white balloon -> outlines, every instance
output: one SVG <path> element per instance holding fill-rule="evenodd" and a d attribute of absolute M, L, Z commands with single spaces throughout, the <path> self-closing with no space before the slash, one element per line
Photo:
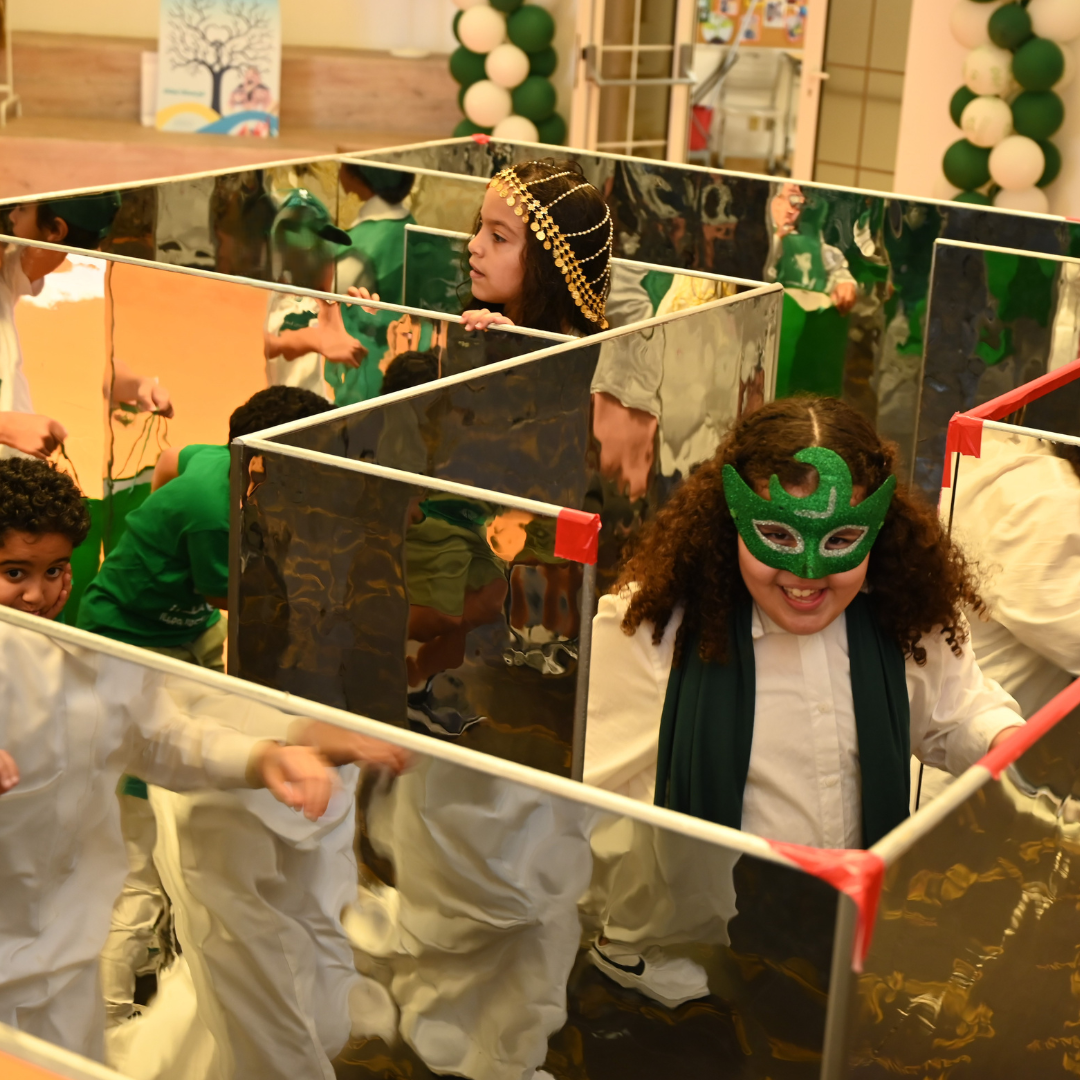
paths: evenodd
<path fill-rule="evenodd" d="M 977 95 L 1006 95 L 1013 85 L 1011 70 L 1012 54 L 1009 50 L 998 47 L 992 44 L 986 44 L 973 49 L 966 57 L 964 63 L 964 83 Z M 459 32 L 465 21 L 464 16 L 459 25 Z"/>
<path fill-rule="evenodd" d="M 463 11 L 482 4 L 487 5 L 490 0 L 453 0 L 456 7 Z"/>
<path fill-rule="evenodd" d="M 1047 214 L 1049 210 L 1048 198 L 1043 190 L 1034 186 L 1018 190 L 1002 190 L 994 197 L 994 205 L 999 208 Z"/>
<path fill-rule="evenodd" d="M 458 37 L 466 48 L 477 53 L 486 54 L 505 41 L 507 32 L 505 15 L 490 6 L 485 4 L 472 7 L 465 11 L 458 23 Z"/>
<path fill-rule="evenodd" d="M 991 43 L 988 31 L 988 22 L 991 15 L 1001 3 L 981 3 L 970 0 L 958 0 L 950 11 L 949 25 L 954 38 L 962 45 L 970 49 Z"/>
<path fill-rule="evenodd" d="M 508 117 L 512 111 L 512 101 L 509 91 L 489 80 L 482 80 L 473 84 L 467 89 L 463 98 L 463 107 L 466 117 L 475 124 L 481 127 L 493 127 Z"/>
<path fill-rule="evenodd" d="M 525 117 L 514 114 L 503 120 L 494 127 L 492 134 L 494 138 L 518 142 L 539 142 L 538 130 L 535 124 Z"/>
<path fill-rule="evenodd" d="M 1080 4 L 1075 0 L 1031 0 L 1027 8 L 1034 32 L 1037 36 L 1047 38 L 1059 43 L 1073 40 L 1080 35 Z"/>
<path fill-rule="evenodd" d="M 1003 139 L 1013 133 L 1012 113 L 1008 104 L 998 96 L 980 96 L 972 100 L 963 110 L 960 121 L 960 126 L 968 140 L 978 147 L 993 147 Z"/>
<path fill-rule="evenodd" d="M 949 182 L 942 171 L 940 172 L 934 182 L 932 194 L 932 198 L 939 199 L 945 201 L 953 199 L 962 190 Z"/>
<path fill-rule="evenodd" d="M 505 88 L 511 89 L 521 84 L 529 74 L 530 61 L 528 55 L 517 46 L 511 43 L 505 43 L 498 46 L 488 53 L 485 62 L 485 69 L 488 79 Z"/>
<path fill-rule="evenodd" d="M 1033 187 L 1041 176 L 1045 168 L 1045 157 L 1037 142 L 1025 136 L 1012 135 L 999 142 L 991 151 L 989 158 L 989 169 L 992 179 L 1005 190 L 1017 191 Z"/>

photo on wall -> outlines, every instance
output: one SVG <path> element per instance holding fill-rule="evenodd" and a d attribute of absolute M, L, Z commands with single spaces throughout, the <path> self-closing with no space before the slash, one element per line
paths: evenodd
<path fill-rule="evenodd" d="M 162 0 L 160 12 L 159 55 L 156 124 L 158 130 L 270 137 L 278 135 L 281 55 L 281 26 L 278 0 Z"/>

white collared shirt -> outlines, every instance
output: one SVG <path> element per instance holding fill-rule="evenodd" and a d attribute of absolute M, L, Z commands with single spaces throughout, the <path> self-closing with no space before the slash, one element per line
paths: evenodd
<path fill-rule="evenodd" d="M 861 842 L 861 798 L 860 773 L 845 619 L 837 619 L 817 635 L 791 635 L 755 607 L 752 625 L 756 670 L 756 696 L 753 740 L 743 806 L 742 829 L 764 837 L 820 847 L 859 847 Z M 659 645 L 652 644 L 653 624 L 643 623 L 631 637 L 621 630 L 629 595 L 602 597 L 593 627 L 584 781 L 649 803 L 653 799 L 659 730 L 681 610 L 675 611 Z M 922 668 L 908 659 L 906 673 L 911 713 L 911 750 L 920 760 L 958 775 L 981 758 L 998 732 L 1020 722 L 1017 705 L 998 685 L 983 676 L 967 643 L 957 658 L 941 634 L 923 638 L 928 660 Z"/>
<path fill-rule="evenodd" d="M 34 412 L 28 382 L 24 372 L 20 345 L 15 323 L 15 305 L 22 295 L 35 295 L 42 290 L 44 278 L 31 283 L 22 268 L 22 246 L 8 245 L 5 250 L 0 244 L 0 411 Z"/>

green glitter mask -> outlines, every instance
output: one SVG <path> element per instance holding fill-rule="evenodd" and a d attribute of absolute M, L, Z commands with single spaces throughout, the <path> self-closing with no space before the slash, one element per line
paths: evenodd
<path fill-rule="evenodd" d="M 730 463 L 723 467 L 724 495 L 737 528 L 751 555 L 772 568 L 786 570 L 803 579 L 815 580 L 854 569 L 866 558 L 882 526 L 895 489 L 896 477 L 891 476 L 875 491 L 856 506 L 850 506 L 853 486 L 850 471 L 844 459 L 825 447 L 809 447 L 795 453 L 794 460 L 818 470 L 818 486 L 812 494 L 801 498 L 786 492 L 775 473 L 769 481 L 770 500 L 763 499 L 750 488 Z M 855 529 L 862 533 L 854 544 L 834 550 L 826 546 L 834 533 Z M 777 525 L 791 534 L 796 543 L 782 545 L 764 535 L 762 529 Z"/>

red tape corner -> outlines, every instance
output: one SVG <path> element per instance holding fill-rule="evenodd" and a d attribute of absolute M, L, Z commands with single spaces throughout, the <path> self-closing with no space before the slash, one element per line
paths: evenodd
<path fill-rule="evenodd" d="M 482 133 L 476 133 L 472 135 L 472 139 L 477 143 L 481 145 L 487 145 L 491 140 L 489 135 Z"/>
<path fill-rule="evenodd" d="M 1000 420 L 1032 402 L 1080 377 L 1080 358 L 1072 362 L 963 413 L 955 413 L 948 427 L 946 450 L 946 459 L 942 487 L 951 486 L 952 454 L 956 452 L 969 456 L 980 457 L 982 420 Z"/>
<path fill-rule="evenodd" d="M 601 522 L 599 514 L 565 508 L 560 511 L 557 519 L 554 552 L 556 556 L 581 563 L 595 564 L 598 556 L 598 545 Z"/>
<path fill-rule="evenodd" d="M 884 860 L 878 855 L 868 850 L 838 849 L 821 849 L 769 839 L 770 846 L 809 873 L 824 880 L 853 900 L 859 912 L 853 946 L 852 969 L 860 974 L 871 942 L 885 871 Z"/>

